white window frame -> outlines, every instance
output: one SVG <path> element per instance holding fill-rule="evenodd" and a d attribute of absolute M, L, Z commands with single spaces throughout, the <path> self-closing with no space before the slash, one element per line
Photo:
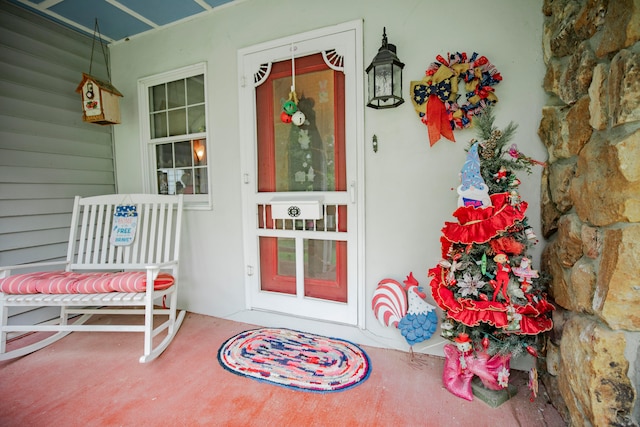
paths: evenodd
<path fill-rule="evenodd" d="M 156 145 L 164 143 L 180 142 L 189 139 L 205 138 L 206 142 L 207 164 L 207 182 L 208 194 L 185 194 L 185 208 L 190 209 L 208 209 L 212 208 L 211 181 L 211 166 L 210 133 L 207 92 L 207 66 L 206 61 L 192 65 L 147 77 L 138 80 L 138 101 L 140 122 L 143 186 L 145 192 L 158 194 L 156 168 Z M 203 74 L 204 76 L 205 114 L 205 132 L 151 139 L 151 131 L 149 101 L 149 88 L 158 85 Z"/>

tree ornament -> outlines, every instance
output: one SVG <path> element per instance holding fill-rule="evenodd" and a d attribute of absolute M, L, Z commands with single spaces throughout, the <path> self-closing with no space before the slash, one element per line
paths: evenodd
<path fill-rule="evenodd" d="M 291 121 L 294 125 L 298 126 L 302 126 L 305 122 L 306 121 L 306 117 L 302 111 L 298 110 L 292 115 L 292 119 Z"/>
<path fill-rule="evenodd" d="M 282 111 L 280 117 L 281 121 L 284 123 L 288 124 L 292 122 L 292 116 L 287 113 L 286 111 Z"/>
<path fill-rule="evenodd" d="M 485 183 L 480 171 L 480 161 L 478 155 L 478 144 L 473 144 L 469 150 L 464 164 L 461 171 L 461 185 L 456 189 L 459 195 L 458 202 L 458 206 L 486 207 L 491 205 L 491 201 L 488 192 L 489 188 Z"/>
<path fill-rule="evenodd" d="M 291 78 L 292 80 L 288 100 L 282 105 L 283 111 L 280 119 L 285 123 L 293 123 L 298 126 L 301 126 L 305 121 L 305 117 L 303 113 L 298 111 L 298 103 L 299 103 L 295 89 L 295 60 L 294 53 L 295 49 L 292 43 L 291 50 L 292 54 L 291 59 Z M 294 120 L 293 116 L 298 112 L 300 113 Z M 288 117 L 284 117 L 286 113 Z"/>
<path fill-rule="evenodd" d="M 507 290 L 509 279 L 509 273 L 511 270 L 509 263 L 509 258 L 503 253 L 499 253 L 492 259 L 496 264 L 496 279 L 490 282 L 494 288 L 494 291 L 492 301 L 496 301 L 496 297 L 500 291 L 504 299 L 508 302 L 510 301 L 509 297 L 507 294 Z"/>
<path fill-rule="evenodd" d="M 289 115 L 293 115 L 297 110 L 297 103 L 292 100 L 287 100 L 283 106 L 283 110 Z"/>
<path fill-rule="evenodd" d="M 485 350 L 487 350 L 489 346 L 489 340 L 487 336 L 483 337 L 483 338 L 481 342 L 482 346 L 482 348 Z"/>
<path fill-rule="evenodd" d="M 537 370 L 534 366 L 529 372 L 529 376 L 528 387 L 531 391 L 530 398 L 529 400 L 532 402 L 534 401 L 538 394 L 538 375 Z"/>

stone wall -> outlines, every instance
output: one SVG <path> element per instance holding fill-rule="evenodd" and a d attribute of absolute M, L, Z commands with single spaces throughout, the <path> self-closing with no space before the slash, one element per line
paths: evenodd
<path fill-rule="evenodd" d="M 542 377 L 552 395 L 552 400 L 572 426 L 637 426 L 640 418 L 640 63 L 640 0 L 544 0 L 542 12 L 545 16 L 543 46 L 547 72 L 543 84 L 549 98 L 543 112 L 538 134 L 548 149 L 548 164 L 542 181 L 542 231 L 548 243 L 544 251 L 541 267 L 553 277 L 549 291 L 558 308 L 554 314 L 554 330 L 547 339 L 545 373 Z"/>

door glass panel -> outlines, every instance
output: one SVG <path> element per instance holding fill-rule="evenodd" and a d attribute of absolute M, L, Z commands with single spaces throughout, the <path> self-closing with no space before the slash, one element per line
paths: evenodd
<path fill-rule="evenodd" d="M 278 264 L 277 268 L 279 276 L 291 276 L 295 277 L 295 265 L 296 261 L 295 250 L 295 240 L 291 238 L 278 238 Z"/>
<path fill-rule="evenodd" d="M 330 280 L 335 281 L 336 277 L 335 241 L 309 239 L 305 239 L 304 249 L 305 259 L 305 278 L 313 279 Z"/>
<path fill-rule="evenodd" d="M 299 75 L 296 79 L 296 92 L 300 94 L 298 108 L 306 117 L 305 123 L 301 126 L 283 123 L 278 115 L 274 115 L 276 176 L 276 191 L 335 191 L 334 128 L 333 74 L 332 69 Z M 291 79 L 287 77 L 274 80 L 274 111 L 282 111 L 282 103 L 289 99 L 282 96 L 289 93 Z"/>
<path fill-rule="evenodd" d="M 337 301 L 342 302 L 347 302 L 346 285 L 346 242 L 342 241 L 334 241 L 314 239 L 304 239 L 304 258 L 305 296 Z"/>
<path fill-rule="evenodd" d="M 296 59 L 295 91 L 298 99 L 297 107 L 307 118 L 301 126 L 290 123 L 284 123 L 281 119 L 282 106 L 289 100 L 292 82 L 290 61 L 275 63 L 270 78 L 256 89 L 259 112 L 265 109 L 273 111 L 263 123 L 261 115 L 257 118 L 259 130 L 258 140 L 260 161 L 258 163 L 258 190 L 271 192 L 308 191 L 344 191 L 346 187 L 346 170 L 344 159 L 344 75 L 329 68 L 324 62 L 320 54 Z"/>
<path fill-rule="evenodd" d="M 261 290 L 266 291 L 270 291 L 291 294 L 296 294 L 296 262 L 295 239 L 278 237 L 267 237 L 261 236 L 260 241 Z"/>

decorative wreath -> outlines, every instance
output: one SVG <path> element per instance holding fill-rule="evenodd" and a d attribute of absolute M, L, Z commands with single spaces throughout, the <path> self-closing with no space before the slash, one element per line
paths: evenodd
<path fill-rule="evenodd" d="M 502 80 L 502 76 L 485 56 L 479 56 L 474 52 L 469 59 L 466 53 L 448 54 L 448 61 L 439 54 L 433 63 L 427 68 L 425 77 L 420 81 L 411 81 L 411 95 L 415 110 L 428 129 L 430 143 L 432 147 L 442 136 L 454 142 L 453 130 L 470 127 L 473 116 L 480 114 L 485 108 L 499 101 L 492 88 Z M 465 99 L 460 103 L 459 85 L 461 79 L 464 83 Z"/>

